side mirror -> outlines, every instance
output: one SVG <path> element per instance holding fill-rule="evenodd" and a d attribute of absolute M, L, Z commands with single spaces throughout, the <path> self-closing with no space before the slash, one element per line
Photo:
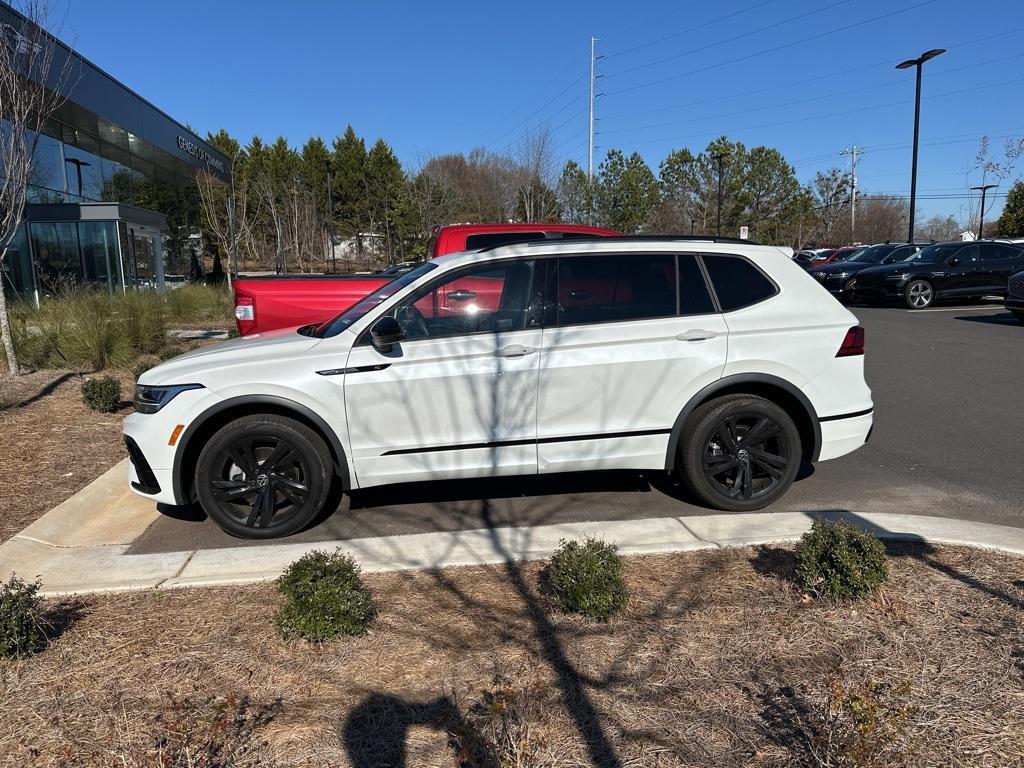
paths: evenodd
<path fill-rule="evenodd" d="M 376 321 L 370 330 L 371 341 L 373 345 L 379 352 L 387 353 L 392 350 L 393 345 L 404 339 L 405 335 L 401 326 L 394 317 L 388 316 L 384 316 Z"/>

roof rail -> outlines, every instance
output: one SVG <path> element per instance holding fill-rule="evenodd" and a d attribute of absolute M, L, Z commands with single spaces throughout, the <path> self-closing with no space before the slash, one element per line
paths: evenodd
<path fill-rule="evenodd" d="M 639 235 L 605 236 L 593 235 L 595 236 L 575 236 L 570 239 L 555 238 L 517 243 L 507 243 L 481 248 L 478 252 L 486 252 L 512 245 L 525 245 L 531 247 L 539 247 L 549 246 L 555 243 L 568 244 L 585 242 L 708 242 L 729 244 L 760 245 L 755 241 L 734 237 L 706 235 Z"/>

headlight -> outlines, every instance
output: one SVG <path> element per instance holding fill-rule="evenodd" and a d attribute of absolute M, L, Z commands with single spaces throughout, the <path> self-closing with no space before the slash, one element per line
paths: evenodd
<path fill-rule="evenodd" d="M 827 276 L 825 273 L 821 272 L 813 272 L 812 275 L 814 277 L 820 281 L 824 281 L 825 280 Z"/>
<path fill-rule="evenodd" d="M 909 273 L 900 273 L 896 274 L 891 274 L 885 277 L 886 280 L 897 281 L 902 282 L 909 278 Z"/>
<path fill-rule="evenodd" d="M 185 391 L 203 388 L 202 384 L 166 385 L 140 385 L 136 384 L 133 405 L 137 413 L 152 414 L 157 412 L 179 394 Z"/>

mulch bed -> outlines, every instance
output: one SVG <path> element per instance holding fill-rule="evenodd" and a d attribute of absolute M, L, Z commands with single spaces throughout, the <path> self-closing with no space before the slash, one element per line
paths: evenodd
<path fill-rule="evenodd" d="M 787 548 L 765 547 L 626 559 L 626 573 L 632 596 L 625 613 L 602 625 L 553 611 L 542 591 L 539 564 L 366 576 L 380 614 L 367 636 L 316 646 L 279 639 L 272 622 L 280 598 L 272 585 L 137 593 L 88 598 L 53 605 L 55 640 L 36 658 L 0 664 L 0 765 L 35 766 L 581 766 L 1007 766 L 1024 764 L 1024 559 L 965 549 L 897 546 L 892 551 L 890 582 L 866 602 L 833 605 L 811 599 L 792 586 L 792 555 Z"/>
<path fill-rule="evenodd" d="M 95 413 L 82 402 L 81 387 L 85 377 L 66 371 L 40 371 L 16 378 L 0 375 L 0 489 L 0 542 L 8 539 L 53 507 L 72 495 L 126 456 L 121 435 L 121 421 L 131 410 L 129 403 L 134 383 L 129 374 L 110 370 L 96 375 L 112 375 L 122 382 L 123 407 L 113 414 Z"/>

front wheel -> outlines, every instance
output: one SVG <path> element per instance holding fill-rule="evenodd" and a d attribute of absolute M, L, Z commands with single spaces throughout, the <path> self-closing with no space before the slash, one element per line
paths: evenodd
<path fill-rule="evenodd" d="M 788 413 L 775 403 L 757 396 L 738 394 L 713 400 L 697 408 L 687 421 L 681 439 L 681 457 L 684 479 L 692 491 L 711 507 L 729 511 L 749 511 L 763 508 L 780 498 L 791 486 L 799 469 L 802 452 L 799 431 Z"/>
<path fill-rule="evenodd" d="M 216 432 L 201 451 L 196 468 L 195 485 L 200 505 L 227 533 L 246 538 L 266 539 L 289 535 L 302 529 L 319 514 L 327 498 L 333 476 L 333 466 L 329 450 L 318 434 L 302 423 L 283 416 L 266 414 L 243 417 L 229 423 Z"/>
<path fill-rule="evenodd" d="M 904 291 L 904 298 L 908 308 L 913 310 L 924 309 L 931 305 L 934 299 L 934 288 L 928 281 L 919 279 L 910 281 Z"/>

